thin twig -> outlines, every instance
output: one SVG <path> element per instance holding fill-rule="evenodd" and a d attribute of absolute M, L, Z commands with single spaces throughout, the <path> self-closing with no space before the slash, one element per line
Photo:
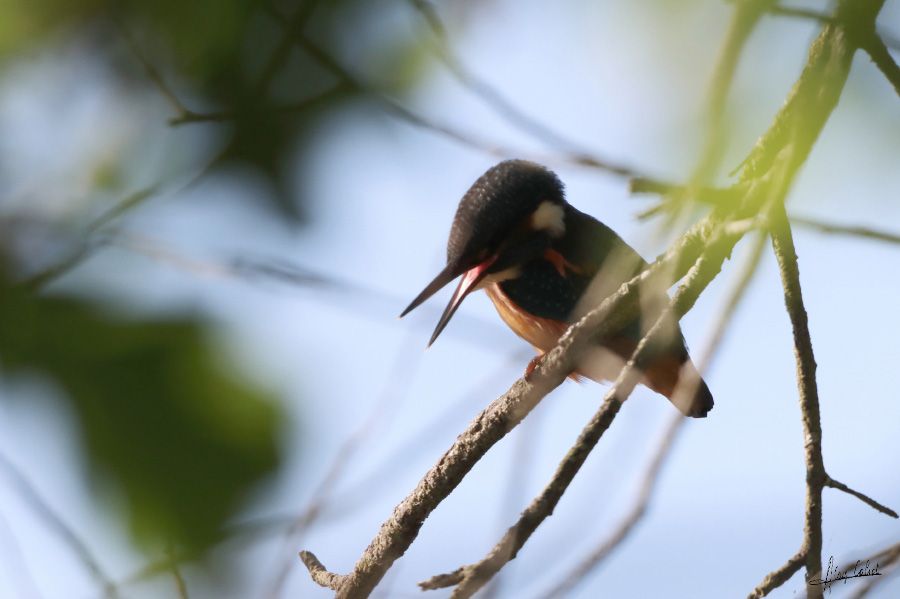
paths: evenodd
<path fill-rule="evenodd" d="M 830 475 L 826 475 L 825 486 L 839 490 L 857 498 L 877 511 L 896 519 L 898 516 L 897 512 L 878 502 L 866 495 L 849 487 L 843 483 L 834 479 Z"/>
<path fill-rule="evenodd" d="M 189 595 L 187 585 L 179 566 L 179 560 L 171 546 L 166 550 L 166 555 L 169 565 L 169 569 L 172 575 L 177 593 L 179 599 L 189 599 Z"/>
<path fill-rule="evenodd" d="M 848 235 L 868 239 L 887 242 L 896 244 L 900 244 L 900 234 L 883 231 L 860 226 L 850 226 L 828 223 L 814 219 L 797 216 L 791 216 L 790 221 L 795 224 L 805 228 L 809 228 L 822 233 L 844 235 Z"/>
<path fill-rule="evenodd" d="M 86 226 L 80 240 L 64 259 L 18 283 L 21 287 L 30 291 L 40 290 L 52 281 L 57 279 L 81 264 L 96 248 L 104 244 L 104 240 L 96 238 L 102 229 L 110 223 L 154 195 L 158 192 L 158 185 L 153 185 L 128 195 L 121 199 Z"/>
<path fill-rule="evenodd" d="M 632 507 L 612 532 L 575 566 L 565 574 L 555 586 L 539 597 L 546 599 L 561 598 L 573 590 L 603 563 L 609 555 L 625 541 L 645 514 L 663 466 L 686 419 L 679 413 L 675 413 L 667 424 L 656 449 L 645 471 L 640 488 L 632 503 Z"/>
<path fill-rule="evenodd" d="M 769 573 L 765 577 L 755 589 L 749 594 L 748 599 L 759 599 L 766 596 L 775 589 L 781 586 L 797 573 L 803 566 L 806 560 L 807 551 L 802 548 L 799 552 L 787 560 L 783 565 Z"/>
<path fill-rule="evenodd" d="M 274 104 L 268 109 L 281 114 L 295 114 L 309 111 L 326 104 L 346 94 L 349 90 L 344 82 L 338 82 L 323 91 L 300 100 L 282 104 Z M 235 113 L 227 111 L 209 113 L 191 112 L 179 115 L 169 119 L 168 124 L 174 127 L 194 123 L 222 123 L 235 120 L 239 116 Z"/>
<path fill-rule="evenodd" d="M 113 598 L 119 596 L 115 584 L 102 567 L 87 545 L 39 493 L 35 487 L 15 465 L 4 455 L 0 453 L 0 467 L 5 471 L 10 482 L 39 519 L 62 541 L 67 545 L 102 590 L 107 597 Z"/>
<path fill-rule="evenodd" d="M 369 413 L 358 426 L 341 444 L 319 485 L 313 492 L 305 507 L 285 532 L 285 545 L 295 546 L 304 532 L 315 522 L 327 503 L 335 487 L 365 440 L 372 435 L 381 421 L 385 419 L 387 414 L 395 414 L 408 393 L 416 369 L 420 362 L 422 351 L 413 351 L 414 345 L 418 347 L 417 336 L 408 335 L 397 350 L 391 367 L 386 374 L 383 389 L 373 403 Z M 273 576 L 266 596 L 274 599 L 281 596 L 285 584 L 295 562 L 291 559 L 283 560 Z"/>
<path fill-rule="evenodd" d="M 900 573 L 900 542 L 876 553 L 875 554 L 856 563 L 867 563 L 875 562 L 880 575 L 871 577 L 858 588 L 854 593 L 850 595 L 849 599 L 862 599 L 867 596 L 878 586 L 883 584 Z M 855 564 L 847 564 L 843 570 L 846 571 L 855 566 Z"/>
<path fill-rule="evenodd" d="M 621 174 L 628 174 L 632 169 L 597 156 L 596 153 L 585 150 L 581 145 L 564 136 L 521 110 L 508 98 L 494 86 L 468 69 L 453 52 L 448 41 L 446 30 L 434 6 L 427 0 L 409 0 L 410 4 L 417 10 L 430 29 L 436 42 L 436 55 L 461 85 L 481 100 L 510 124 L 548 146 L 562 152 L 571 157 L 578 157 L 598 168 Z"/>
<path fill-rule="evenodd" d="M 150 80 L 174 109 L 178 118 L 196 114 L 187 108 L 174 91 L 168 84 L 155 66 L 146 56 L 124 22 L 117 18 L 113 18 L 113 22 L 128 46 L 129 50 L 135 58 L 141 65 Z"/>
<path fill-rule="evenodd" d="M 300 32 L 311 16 L 317 4 L 317 0 L 303 0 L 300 5 L 285 22 L 281 38 L 262 69 L 260 77 L 257 82 L 255 95 L 257 102 L 261 104 L 266 96 L 273 80 L 288 58 L 293 47 L 293 37 Z"/>
<path fill-rule="evenodd" d="M 421 115 L 408 108 L 362 81 L 341 65 L 337 59 L 313 41 L 301 31 L 296 31 L 293 40 L 316 61 L 349 89 L 365 94 L 378 102 L 386 112 L 403 121 L 416 127 L 432 131 L 463 145 L 492 155 L 504 157 L 523 156 L 523 152 L 481 139 L 474 135 L 441 123 Z M 567 151 L 558 155 L 538 156 L 530 156 L 536 161 L 551 164 L 567 163 L 601 170 L 629 178 L 643 176 L 630 166 L 613 163 L 592 155 L 576 151 Z M 271 16 L 287 27 L 290 21 L 267 2 L 264 6 Z"/>

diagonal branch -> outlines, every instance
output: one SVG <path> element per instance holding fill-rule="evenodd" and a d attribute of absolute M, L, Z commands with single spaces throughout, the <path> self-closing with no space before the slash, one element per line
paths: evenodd
<path fill-rule="evenodd" d="M 748 599 L 758 599 L 766 596 L 775 589 L 783 585 L 802 568 L 807 558 L 807 550 L 803 548 L 790 558 L 780 567 L 766 575 L 759 585 L 749 594 Z"/>
<path fill-rule="evenodd" d="M 877 511 L 894 518 L 898 518 L 898 514 L 893 510 L 862 493 L 853 489 L 828 475 L 826 477 L 825 486 L 842 491 L 858 499 L 871 507 Z"/>
<path fill-rule="evenodd" d="M 716 239 L 712 239 L 718 221 L 709 216 L 686 233 L 678 243 L 641 274 L 621 286 L 619 290 L 569 329 L 554 349 L 547 353 L 541 363 L 528 380 L 520 379 L 502 396 L 490 404 L 467 428 L 438 462 L 423 478 L 383 525 L 350 574 L 343 578 L 336 596 L 342 598 L 367 596 L 394 561 L 400 557 L 414 540 L 424 520 L 455 488 L 483 455 L 513 428 L 553 389 L 563 382 L 573 369 L 576 356 L 594 335 L 613 330 L 634 317 L 639 309 L 635 302 L 637 289 L 652 278 L 656 280 L 661 276 L 677 280 L 699 256 L 708 243 L 722 253 L 720 263 L 746 231 L 721 227 Z"/>
<path fill-rule="evenodd" d="M 656 450 L 645 471 L 639 491 L 630 510 L 615 529 L 610 533 L 580 562 L 562 577 L 557 584 L 540 597 L 547 599 L 563 597 L 580 583 L 625 541 L 646 513 L 661 472 L 686 420 L 682 415 L 676 413 L 666 427 Z M 762 256 L 766 239 L 766 235 L 758 235 L 753 247 L 712 328 L 712 332 L 698 362 L 698 371 L 703 375 L 712 361 L 736 310 L 756 272 Z"/>
<path fill-rule="evenodd" d="M 685 281 L 670 304 L 643 338 L 611 388 L 606 394 L 600 408 L 581 433 L 578 439 L 562 461 L 550 482 L 525 510 L 519 519 L 482 561 L 462 568 L 449 575 L 440 575 L 419 585 L 424 589 L 433 589 L 458 584 L 453 594 L 453 599 L 464 599 L 470 597 L 492 578 L 506 563 L 515 558 L 518 552 L 538 526 L 550 515 L 592 450 L 613 421 L 621 406 L 639 382 L 636 364 L 641 362 L 652 342 L 662 332 L 673 313 L 678 319 L 691 308 L 702 291 L 717 274 L 725 258 L 725 254 L 712 250 L 700 256 L 686 277 Z"/>
<path fill-rule="evenodd" d="M 572 159 L 582 160 L 600 168 L 622 174 L 632 171 L 627 167 L 599 156 L 582 148 L 579 144 L 569 139 L 521 110 L 505 95 L 494 86 L 474 73 L 452 52 L 447 37 L 447 32 L 433 4 L 427 0 L 409 0 L 410 4 L 417 10 L 427 25 L 436 41 L 436 53 L 439 59 L 460 84 L 481 100 L 510 124 L 548 146 L 561 151 Z"/>

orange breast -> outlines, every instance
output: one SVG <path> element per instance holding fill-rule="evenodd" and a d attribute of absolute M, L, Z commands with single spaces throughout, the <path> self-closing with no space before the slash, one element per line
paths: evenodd
<path fill-rule="evenodd" d="M 546 352 L 553 348 L 560 337 L 568 327 L 566 323 L 554 320 L 534 316 L 524 311 L 508 298 L 497 283 L 486 286 L 485 290 L 504 322 L 519 336 L 531 344 L 541 352 Z"/>

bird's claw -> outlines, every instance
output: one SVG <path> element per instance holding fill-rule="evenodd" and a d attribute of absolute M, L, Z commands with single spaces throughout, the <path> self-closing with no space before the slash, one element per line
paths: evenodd
<path fill-rule="evenodd" d="M 538 355 L 531 359 L 526 367 L 524 374 L 524 380 L 529 381 L 534 371 L 540 363 L 543 358 L 545 354 L 542 353 Z"/>

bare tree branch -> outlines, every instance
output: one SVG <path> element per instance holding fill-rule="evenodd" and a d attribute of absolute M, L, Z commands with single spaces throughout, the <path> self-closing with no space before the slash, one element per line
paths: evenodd
<path fill-rule="evenodd" d="M 593 318 L 609 327 L 616 316 L 629 317 L 634 314 L 620 306 L 613 315 L 613 310 L 630 292 L 632 280 L 579 323 L 575 324 L 541 363 L 531 381 L 518 381 L 505 395 L 494 402 L 475 420 L 439 462 L 425 476 L 414 491 L 394 511 L 358 562 L 353 572 L 342 579 L 336 595 L 341 598 L 366 596 L 390 566 L 414 540 L 422 523 L 436 506 L 449 494 L 484 453 L 524 417 L 544 395 L 561 382 L 571 369 L 572 360 L 584 338 L 603 329 L 590 327 Z M 808 63 L 770 130 L 758 142 L 743 165 L 741 181 L 751 184 L 740 207 L 744 212 L 741 219 L 754 214 L 767 200 L 781 202 L 796 171 L 806 158 L 839 97 L 845 83 L 854 49 L 839 30 L 827 26 L 811 48 Z M 671 261 L 664 261 L 667 268 L 673 262 L 677 262 L 676 275 L 686 271 L 685 261 L 688 265 L 699 256 L 717 222 L 721 222 L 724 214 L 715 212 L 695 226 L 677 245 Z M 773 184 L 767 173 L 776 161 L 780 161 L 782 174 L 775 182 L 775 191 L 768 188 Z M 880 5 L 880 0 L 869 0 L 868 12 L 873 20 Z M 660 268 L 658 261 L 646 272 L 653 272 Z"/>
<path fill-rule="evenodd" d="M 866 19 L 859 21 L 851 20 L 840 14 L 833 16 L 813 10 L 783 7 L 774 7 L 769 10 L 774 14 L 785 16 L 808 18 L 817 20 L 821 22 L 846 28 L 860 48 L 867 52 L 874 63 L 893 86 L 898 95 L 900 95 L 900 68 L 894 60 L 887 47 L 888 43 L 895 48 L 900 48 L 900 42 L 893 39 L 888 35 L 877 31 L 873 20 Z"/>
<path fill-rule="evenodd" d="M 526 509 L 518 520 L 483 560 L 456 571 L 456 576 L 442 575 L 419 584 L 424 589 L 433 589 L 461 576 L 452 595 L 454 599 L 468 598 L 482 587 L 505 564 L 516 557 L 517 553 L 536 529 L 552 512 L 590 453 L 612 422 L 621 407 L 640 380 L 636 365 L 642 362 L 645 353 L 657 335 L 661 333 L 672 314 L 678 320 L 693 306 L 700 294 L 719 272 L 726 254 L 711 247 L 708 252 L 703 252 L 686 276 L 684 282 L 670 304 L 643 338 L 611 388 L 606 394 L 600 408 L 582 432 L 559 466 L 551 481 Z M 726 245 L 732 241 L 726 236 L 722 236 Z"/>
<path fill-rule="evenodd" d="M 563 152 L 567 160 L 603 169 L 614 173 L 628 175 L 633 169 L 598 156 L 593 152 L 587 151 L 579 144 L 555 131 L 545 124 L 526 114 L 494 86 L 478 76 L 465 66 L 453 52 L 448 42 L 446 30 L 433 4 L 427 0 L 409 0 L 410 4 L 417 10 L 430 29 L 436 42 L 436 55 L 460 84 L 490 107 L 510 124 L 548 146 Z"/>
<path fill-rule="evenodd" d="M 821 556 L 822 546 L 822 492 L 827 480 L 822 454 L 822 435 L 818 393 L 815 374 L 816 366 L 800 284 L 798 263 L 789 222 L 782 207 L 773 214 L 772 231 L 772 241 L 782 279 L 786 306 L 793 330 L 797 375 L 803 425 L 807 488 L 803 547 L 801 551 L 805 556 L 806 580 L 810 581 L 821 576 L 822 566 Z M 822 588 L 808 589 L 811 597 L 822 597 Z"/>
<path fill-rule="evenodd" d="M 869 55 L 873 62 L 892 85 L 898 96 L 900 96 L 900 67 L 893 58 L 887 48 L 883 39 L 873 32 L 862 40 L 861 46 Z"/>
<path fill-rule="evenodd" d="M 561 598 L 578 586 L 626 540 L 645 515 L 661 471 L 686 420 L 681 414 L 675 413 L 667 424 L 652 458 L 646 469 L 637 495 L 632 503 L 632 508 L 612 532 L 605 537 L 600 544 L 585 557 L 573 568 L 564 575 L 556 585 L 541 596 L 546 599 Z"/>
<path fill-rule="evenodd" d="M 758 599 L 766 596 L 775 589 L 781 586 L 785 583 L 802 568 L 807 558 L 807 552 L 805 547 L 792 557 L 784 564 L 775 570 L 765 576 L 759 585 L 748 595 L 748 599 Z"/>
<path fill-rule="evenodd" d="M 678 277 L 686 271 L 690 260 L 697 260 L 706 244 L 705 239 L 713 234 L 710 218 L 696 225 L 671 249 L 640 275 L 622 285 L 616 293 L 570 328 L 554 350 L 547 353 L 528 381 L 521 379 L 483 411 L 457 439 L 454 444 L 394 511 L 357 563 L 353 572 L 344 578 L 337 593 L 338 597 L 365 597 L 392 564 L 414 540 L 423 522 L 442 500 L 447 497 L 479 459 L 498 441 L 524 418 L 543 397 L 564 380 L 572 370 L 575 358 L 592 336 L 614 329 L 635 316 L 638 308 L 633 302 L 638 286 L 661 273 Z M 726 255 L 741 236 L 730 231 L 717 237 L 715 246 Z M 677 268 L 670 272 L 673 263 Z"/>
<path fill-rule="evenodd" d="M 312 494 L 301 514 L 295 518 L 285 532 L 285 546 L 295 545 L 301 536 L 317 519 L 324 508 L 336 485 L 345 472 L 351 460 L 365 441 L 388 414 L 394 414 L 399 407 L 401 399 L 406 397 L 415 371 L 420 362 L 422 351 L 411 351 L 414 338 L 408 335 L 397 351 L 391 367 L 387 372 L 383 389 L 375 400 L 369 413 L 352 433 L 343 442 L 338 449 L 322 480 Z M 290 559 L 282 562 L 276 571 L 269 586 L 268 597 L 275 598 L 281 596 L 283 588 L 294 562 Z"/>
<path fill-rule="evenodd" d="M 864 494 L 851 488 L 827 475 L 826 476 L 825 486 L 839 490 L 857 498 L 877 511 L 896 519 L 898 516 L 897 512 L 887 507 Z"/>

